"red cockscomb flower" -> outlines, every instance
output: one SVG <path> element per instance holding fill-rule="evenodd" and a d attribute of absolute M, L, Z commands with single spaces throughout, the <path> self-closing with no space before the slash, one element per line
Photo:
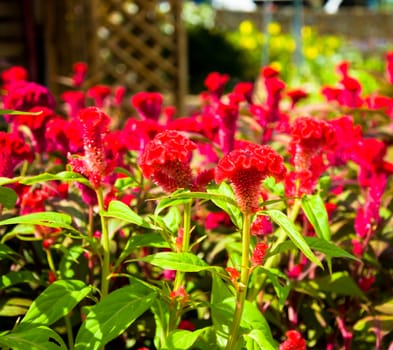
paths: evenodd
<path fill-rule="evenodd" d="M 6 70 L 1 73 L 1 78 L 3 82 L 3 89 L 7 89 L 8 85 L 15 82 L 22 81 L 26 81 L 27 79 L 27 71 L 24 67 L 18 66 L 13 66 Z"/>
<path fill-rule="evenodd" d="M 7 94 L 3 97 L 4 109 L 9 109 L 23 111 L 28 111 L 35 107 L 46 107 L 50 109 L 54 109 L 55 105 L 55 100 L 53 96 L 49 90 L 45 87 L 36 83 L 20 80 L 9 85 L 7 90 Z"/>
<path fill-rule="evenodd" d="M 287 340 L 280 344 L 280 346 L 279 350 L 306 350 L 306 341 L 304 340 L 299 332 L 295 330 L 291 330 L 286 332 Z"/>
<path fill-rule="evenodd" d="M 0 177 L 8 177 L 10 178 L 14 176 L 14 170 L 23 160 L 32 161 L 33 159 L 33 154 L 30 149 L 30 148 L 25 142 L 25 141 L 18 136 L 14 134 L 9 134 L 5 132 L 0 132 L 0 150 L 1 148 L 0 157 Z"/>
<path fill-rule="evenodd" d="M 143 120 L 148 119 L 153 120 L 157 122 L 162 112 L 163 97 L 160 93 L 152 92 L 140 92 L 131 97 L 131 103 L 138 113 Z"/>
<path fill-rule="evenodd" d="M 193 182 L 192 174 L 189 162 L 190 156 L 190 152 L 197 147 L 194 143 L 176 131 L 168 130 L 157 134 L 155 138 L 148 143 L 141 157 L 140 166 L 143 172 L 144 176 L 148 178 L 152 177 L 155 183 L 160 186 L 167 192 L 172 192 L 180 188 L 190 189 Z"/>
<path fill-rule="evenodd" d="M 104 176 L 108 174 L 109 168 L 108 164 L 105 158 L 105 152 L 103 144 L 104 135 L 108 132 L 108 127 L 110 119 L 106 114 L 96 107 L 89 107 L 79 112 L 79 117 L 82 128 L 84 156 L 75 158 L 69 156 L 69 162 L 75 171 L 87 176 L 95 188 L 97 188 L 101 185 Z"/>
<path fill-rule="evenodd" d="M 336 141 L 334 128 L 328 123 L 326 121 L 311 117 L 299 117 L 294 121 L 290 131 L 292 137 L 290 153 L 294 153 L 294 162 L 296 170 L 300 171 L 309 169 L 312 156 L 319 154 L 322 149 L 326 149 L 335 145 Z"/>
<path fill-rule="evenodd" d="M 109 96 L 111 92 L 111 88 L 109 86 L 105 85 L 96 85 L 87 90 L 87 96 L 93 99 L 96 106 L 96 107 L 100 108 L 104 107 L 105 101 L 105 99 Z"/>
<path fill-rule="evenodd" d="M 245 213 L 251 213 L 257 211 L 259 208 L 260 188 L 262 180 L 269 176 L 273 176 L 277 180 L 281 180 L 285 177 L 286 171 L 282 157 L 269 146 L 263 146 L 247 142 L 244 142 L 241 149 L 235 149 L 225 156 L 220 160 L 216 169 L 215 179 L 218 184 L 227 178 L 232 184 L 240 209 Z"/>

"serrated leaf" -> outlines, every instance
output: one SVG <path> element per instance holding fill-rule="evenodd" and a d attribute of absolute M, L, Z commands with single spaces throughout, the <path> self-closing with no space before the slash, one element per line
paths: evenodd
<path fill-rule="evenodd" d="M 39 325 L 44 325 L 49 326 L 66 315 L 84 298 L 91 292 L 91 287 L 86 285 L 82 281 L 76 280 L 60 280 L 55 282 L 45 289 L 34 301 L 20 324 Z"/>
<path fill-rule="evenodd" d="M 10 188 L 6 187 L 0 187 L 0 204 L 6 208 L 9 209 L 15 208 L 14 207 L 18 198 L 18 196 L 14 190 Z"/>
<path fill-rule="evenodd" d="M 124 221 L 127 223 L 135 224 L 135 225 L 144 227 L 149 228 L 151 227 L 145 220 L 124 203 L 116 200 L 112 200 L 109 204 L 107 211 L 101 213 L 102 216 L 107 217 L 116 218 Z"/>
<path fill-rule="evenodd" d="M 314 254 L 305 240 L 302 234 L 298 230 L 292 221 L 284 214 L 280 210 L 268 210 L 264 212 L 278 225 L 284 230 L 291 240 L 296 247 L 302 251 L 302 252 L 310 261 L 323 268 L 321 263 Z"/>
<path fill-rule="evenodd" d="M 75 343 L 75 350 L 97 350 L 113 339 L 120 335 L 126 329 L 140 316 L 149 308 L 157 297 L 157 293 L 153 289 L 140 285 L 131 285 L 118 289 L 104 297 L 104 299 L 94 306 L 90 308 L 89 312 L 85 320 L 82 324 L 77 335 Z"/>
<path fill-rule="evenodd" d="M 0 276 L 0 289 L 5 288 L 21 283 L 23 283 L 35 281 L 35 282 L 39 281 L 39 279 L 36 274 L 30 271 L 14 271 Z"/>
<path fill-rule="evenodd" d="M 16 350 L 68 350 L 64 342 L 60 336 L 50 328 L 41 325 L 37 325 L 33 328 L 17 327 L 16 330 L 5 335 L 0 336 L 0 344 L 11 349 Z"/>
<path fill-rule="evenodd" d="M 317 236 L 326 240 L 329 241 L 331 240 L 331 236 L 328 219 L 328 216 L 324 202 L 319 194 L 313 195 L 304 195 L 301 200 L 301 205 L 304 212 L 306 216 L 314 228 Z"/>
<path fill-rule="evenodd" d="M 206 264 L 202 259 L 195 255 L 191 253 L 184 253 L 164 252 L 160 252 L 155 254 L 144 257 L 138 260 L 142 261 L 147 262 L 155 266 L 165 269 L 175 270 L 183 272 L 197 272 L 212 269 L 216 269 L 216 267 Z"/>

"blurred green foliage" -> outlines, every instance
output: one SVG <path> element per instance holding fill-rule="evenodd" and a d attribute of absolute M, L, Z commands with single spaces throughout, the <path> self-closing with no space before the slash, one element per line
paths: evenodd
<path fill-rule="evenodd" d="M 247 20 L 240 23 L 236 31 L 225 31 L 214 25 L 214 9 L 207 5 L 197 5 L 186 2 L 184 16 L 187 27 L 189 51 L 189 84 L 191 93 L 198 93 L 204 89 L 203 81 L 209 72 L 216 71 L 229 74 L 232 78 L 229 88 L 238 81 L 252 81 L 256 80 L 263 65 L 270 64 L 281 70 L 281 76 L 287 83 L 289 87 L 303 85 L 309 92 L 318 91 L 322 85 L 333 85 L 338 81 L 335 72 L 335 66 L 344 60 L 351 63 L 351 74 L 361 82 L 365 95 L 375 90 L 378 85 L 377 80 L 381 78 L 384 73 L 384 54 L 389 47 L 373 51 L 363 50 L 347 39 L 334 35 L 321 35 L 313 27 L 303 26 L 299 34 L 301 48 L 297 45 L 294 34 L 283 32 L 281 25 L 276 22 L 269 22 L 264 33 L 252 22 Z"/>

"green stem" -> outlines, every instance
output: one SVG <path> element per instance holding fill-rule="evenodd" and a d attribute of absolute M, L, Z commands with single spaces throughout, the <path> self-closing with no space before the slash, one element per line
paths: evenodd
<path fill-rule="evenodd" d="M 243 214 L 242 242 L 242 246 L 241 273 L 239 286 L 237 292 L 235 310 L 233 321 L 230 331 L 227 345 L 225 350 L 231 350 L 235 349 L 239 335 L 240 323 L 242 316 L 244 304 L 246 298 L 250 273 L 250 236 L 251 218 L 251 214 Z"/>
<path fill-rule="evenodd" d="M 192 202 L 191 201 L 184 203 L 183 224 L 183 237 L 182 241 L 181 252 L 188 252 L 190 244 L 191 228 L 191 212 Z M 170 317 L 169 315 L 168 333 L 176 327 L 179 316 L 180 317 L 182 309 L 182 301 L 176 301 L 174 300 L 171 306 Z M 181 271 L 177 271 L 174 283 L 173 290 L 175 291 L 179 289 L 185 282 L 185 273 Z"/>
<path fill-rule="evenodd" d="M 102 215 L 100 215 L 101 223 L 101 244 L 103 252 L 102 264 L 101 287 L 101 294 L 102 298 L 108 294 L 109 288 L 110 263 L 110 244 L 109 235 L 106 218 Z M 104 207 L 103 194 L 102 188 L 100 186 L 96 191 L 99 209 L 100 213 L 104 211 Z"/>
<path fill-rule="evenodd" d="M 70 318 L 70 314 L 66 315 L 64 319 L 65 321 L 66 330 L 67 334 L 68 348 L 70 350 L 74 350 L 73 334 L 71 321 Z"/>
<path fill-rule="evenodd" d="M 56 272 L 55 266 L 53 260 L 52 255 L 50 249 L 45 249 L 45 250 L 47 257 L 48 265 L 51 271 L 53 271 L 54 274 L 57 275 Z"/>

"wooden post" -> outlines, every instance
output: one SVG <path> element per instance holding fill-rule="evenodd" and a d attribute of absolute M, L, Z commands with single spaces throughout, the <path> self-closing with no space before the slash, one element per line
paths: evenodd
<path fill-rule="evenodd" d="M 185 27 L 183 22 L 182 13 L 182 0 L 172 0 L 173 11 L 175 18 L 175 26 L 176 30 L 175 33 L 176 37 L 175 39 L 177 43 L 175 52 L 178 72 L 177 71 L 175 97 L 176 104 L 178 111 L 178 115 L 181 116 L 185 113 L 185 99 L 188 93 L 188 60 L 187 39 Z"/>

